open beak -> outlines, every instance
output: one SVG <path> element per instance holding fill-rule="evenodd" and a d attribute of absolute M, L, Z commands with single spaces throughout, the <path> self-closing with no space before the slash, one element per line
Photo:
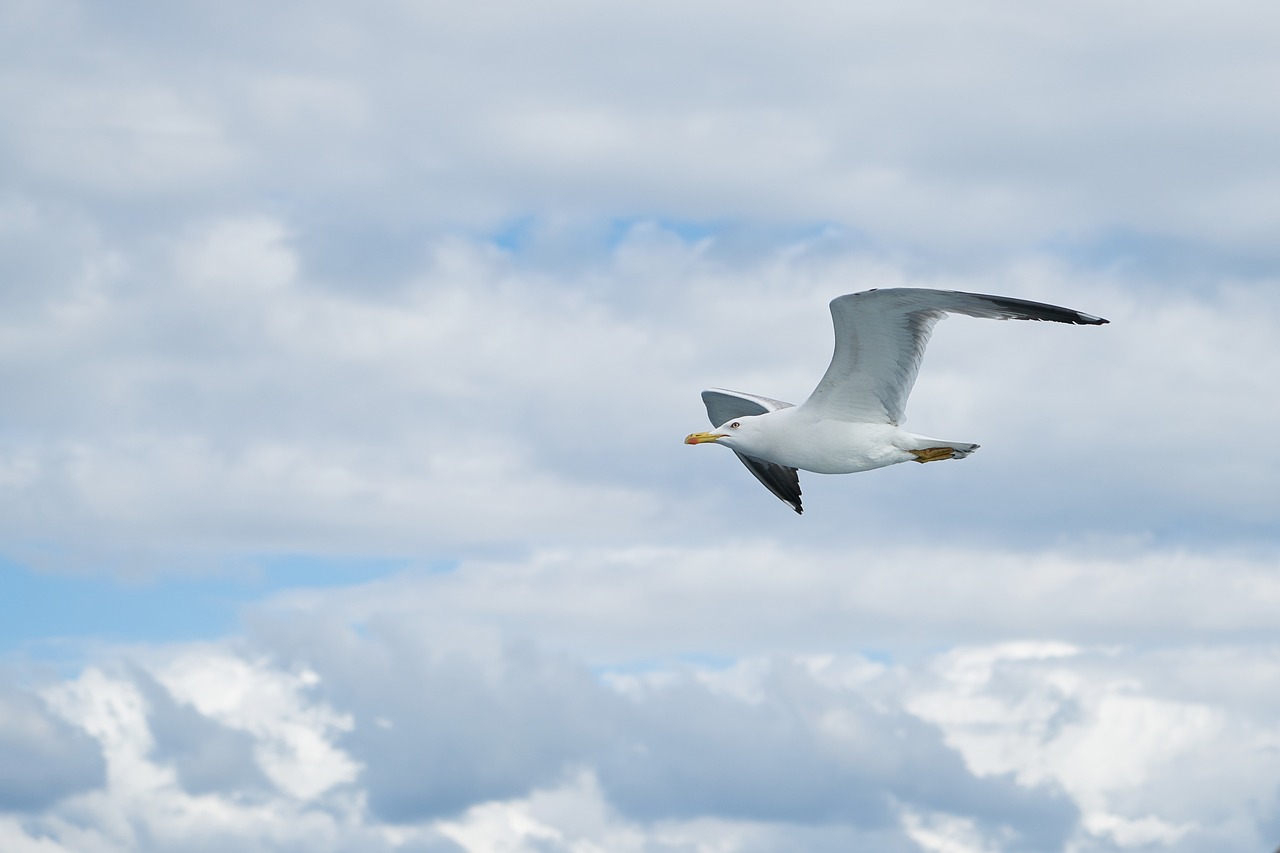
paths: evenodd
<path fill-rule="evenodd" d="M 727 437 L 727 434 L 705 432 L 689 434 L 683 442 L 688 445 L 693 445 L 716 442 L 720 438 Z"/>

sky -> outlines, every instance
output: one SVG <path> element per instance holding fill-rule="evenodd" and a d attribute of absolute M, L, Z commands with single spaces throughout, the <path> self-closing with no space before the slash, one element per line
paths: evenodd
<path fill-rule="evenodd" d="M 186 2 L 0 0 L 0 849 L 25 853 L 387 851 L 410 853 L 823 853 L 1071 853 L 1271 851 L 1280 843 L 1280 336 L 1280 9 L 1265 2 L 677 3 Z M 1046 301 L 1109 318 L 1103 328 L 951 318 L 937 327 L 908 411 L 909 430 L 983 445 L 967 460 L 838 476 L 802 474 L 806 513 L 797 517 L 721 449 L 681 444 L 707 423 L 698 392 L 721 386 L 801 403 L 831 357 L 830 298 L 894 285 L 957 289 Z"/>

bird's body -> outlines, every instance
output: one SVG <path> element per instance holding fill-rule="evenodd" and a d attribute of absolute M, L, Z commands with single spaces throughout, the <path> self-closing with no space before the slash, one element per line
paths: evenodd
<path fill-rule="evenodd" d="M 718 443 L 730 447 L 758 480 L 797 512 L 802 512 L 797 469 L 826 474 L 856 473 L 908 461 L 926 462 L 967 456 L 979 447 L 973 443 L 936 440 L 901 429 L 906 404 L 934 324 L 949 312 L 984 318 L 1042 320 L 1081 325 L 1101 325 L 1109 321 L 1069 309 L 1012 298 L 923 289 L 872 290 L 840 297 L 830 302 L 835 329 L 835 349 L 830 366 L 807 401 L 799 406 L 765 397 L 722 389 L 709 389 L 702 394 L 714 431 L 688 435 L 687 444 Z"/>
<path fill-rule="evenodd" d="M 893 424 L 847 421 L 821 417 L 814 411 L 801 406 L 787 408 L 756 419 L 761 438 L 752 445 L 753 457 L 770 462 L 820 474 L 844 474 L 866 471 L 916 459 L 911 451 L 940 446 L 944 442 L 915 435 Z M 966 453 L 977 445 L 962 444 Z"/>

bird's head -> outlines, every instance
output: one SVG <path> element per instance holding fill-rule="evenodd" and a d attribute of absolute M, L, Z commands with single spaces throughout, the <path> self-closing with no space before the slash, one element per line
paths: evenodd
<path fill-rule="evenodd" d="M 745 416 L 728 421 L 711 431 L 691 434 L 685 438 L 685 443 L 689 445 L 708 443 L 719 444 L 750 455 L 752 449 L 763 442 L 763 437 L 761 420 L 763 416 Z"/>

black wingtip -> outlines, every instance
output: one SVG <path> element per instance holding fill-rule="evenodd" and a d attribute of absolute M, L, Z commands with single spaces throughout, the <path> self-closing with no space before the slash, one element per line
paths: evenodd
<path fill-rule="evenodd" d="M 1020 319 L 1056 322 L 1077 325 L 1102 325 L 1111 322 L 1106 319 L 1063 307 L 1009 297 L 983 295 L 989 300 L 1007 310 L 1014 312 L 1014 316 Z"/>

